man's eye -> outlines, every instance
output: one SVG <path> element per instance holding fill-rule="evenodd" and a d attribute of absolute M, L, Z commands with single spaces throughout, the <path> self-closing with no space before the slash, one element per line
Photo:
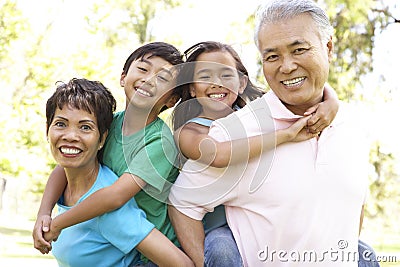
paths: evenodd
<path fill-rule="evenodd" d="M 296 48 L 294 51 L 295 54 L 301 54 L 308 50 L 309 49 L 303 48 Z"/>
<path fill-rule="evenodd" d="M 264 61 L 272 62 L 277 60 L 278 58 L 278 56 L 276 55 L 268 55 L 270 56 L 265 56 L 264 59 Z"/>

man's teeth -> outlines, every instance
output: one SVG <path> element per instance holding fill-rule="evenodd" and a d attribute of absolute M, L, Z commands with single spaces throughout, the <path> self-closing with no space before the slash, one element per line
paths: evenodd
<path fill-rule="evenodd" d="M 210 94 L 209 97 L 212 98 L 222 98 L 226 96 L 227 95 L 222 93 L 220 94 Z"/>
<path fill-rule="evenodd" d="M 150 93 L 139 88 L 137 88 L 137 92 L 143 95 L 151 97 L 150 96 L 152 95 Z"/>
<path fill-rule="evenodd" d="M 298 83 L 299 83 L 305 79 L 305 77 L 300 77 L 298 78 L 292 79 L 290 80 L 282 81 L 283 84 L 287 86 L 292 86 Z"/>
<path fill-rule="evenodd" d="M 67 148 L 63 147 L 60 149 L 62 153 L 67 154 L 77 154 L 81 152 L 81 150 L 73 148 Z"/>

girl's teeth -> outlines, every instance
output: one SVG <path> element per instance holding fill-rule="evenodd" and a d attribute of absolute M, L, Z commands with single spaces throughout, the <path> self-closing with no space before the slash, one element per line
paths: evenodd
<path fill-rule="evenodd" d="M 210 94 L 209 97 L 212 98 L 221 98 L 225 96 L 225 94 Z"/>

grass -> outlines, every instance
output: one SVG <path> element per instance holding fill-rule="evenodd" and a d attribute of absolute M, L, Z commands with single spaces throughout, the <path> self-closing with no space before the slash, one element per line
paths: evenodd
<path fill-rule="evenodd" d="M 33 244 L 31 231 L 33 228 L 33 222 L 20 217 L 12 216 L 7 216 L 0 214 L 0 266 L 14 267 L 25 266 L 34 266 L 47 267 L 58 266 L 52 255 L 42 255 L 38 250 L 34 249 Z"/>

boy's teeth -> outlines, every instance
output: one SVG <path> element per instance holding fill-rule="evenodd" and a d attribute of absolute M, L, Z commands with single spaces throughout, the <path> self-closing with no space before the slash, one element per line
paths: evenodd
<path fill-rule="evenodd" d="M 300 78 L 291 79 L 291 80 L 282 81 L 283 84 L 289 86 L 296 84 L 304 80 L 306 78 L 302 77 L 298 77 Z"/>
<path fill-rule="evenodd" d="M 68 148 L 62 147 L 61 150 L 62 153 L 67 154 L 76 154 L 80 153 L 81 150 L 73 148 Z"/>
<path fill-rule="evenodd" d="M 210 94 L 209 97 L 212 98 L 221 98 L 225 96 L 225 94 L 221 94 L 223 93 L 219 94 Z"/>
<path fill-rule="evenodd" d="M 150 97 L 151 96 L 149 92 L 148 94 L 148 92 L 143 90 L 139 88 L 138 87 L 137 92 L 138 92 L 143 95 L 149 96 Z"/>

